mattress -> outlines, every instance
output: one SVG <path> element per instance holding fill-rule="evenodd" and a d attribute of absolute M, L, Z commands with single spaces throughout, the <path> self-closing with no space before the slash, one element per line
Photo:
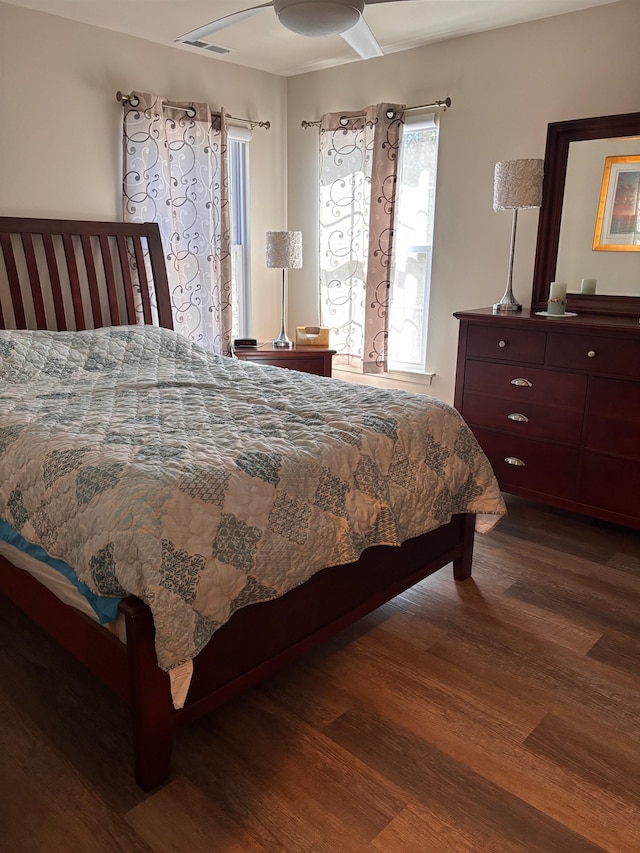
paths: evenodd
<path fill-rule="evenodd" d="M 100 624 L 100 620 L 95 610 L 71 581 L 57 569 L 45 562 L 37 559 L 0 538 L 0 556 L 4 557 L 14 566 L 27 572 L 65 604 L 83 613 L 95 622 Z M 193 671 L 193 661 L 189 661 L 181 666 L 173 669 L 169 674 L 173 704 L 176 709 L 183 708 Z M 126 643 L 126 625 L 124 616 L 120 613 L 115 620 L 101 624 L 102 628 L 115 635 L 122 643 Z"/>
<path fill-rule="evenodd" d="M 96 612 L 85 597 L 78 590 L 60 571 L 47 563 L 37 559 L 0 538 L 0 555 L 4 557 L 13 565 L 27 572 L 31 575 L 65 604 L 81 612 L 96 622 L 100 621 Z M 103 624 L 104 628 L 117 636 L 122 642 L 126 644 L 126 637 L 124 617 L 120 614 L 115 620 Z"/>

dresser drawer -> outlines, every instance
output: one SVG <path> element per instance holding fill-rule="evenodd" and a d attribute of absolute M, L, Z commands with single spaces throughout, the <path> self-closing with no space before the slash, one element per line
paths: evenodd
<path fill-rule="evenodd" d="M 544 363 L 545 353 L 546 333 L 542 331 L 510 328 L 490 325 L 473 325 L 468 328 L 467 347 L 467 354 L 472 356 L 538 364 Z"/>
<path fill-rule="evenodd" d="M 637 377 L 640 363 L 640 330 L 638 341 L 593 334 L 586 335 L 550 333 L 548 343 L 548 364 L 557 367 L 585 370 L 591 373 L 601 373 Z"/>
<path fill-rule="evenodd" d="M 508 399 L 522 407 L 527 403 L 539 403 L 551 406 L 583 410 L 587 383 L 587 377 L 579 374 L 554 371 L 531 367 L 517 368 L 509 364 L 497 364 L 468 360 L 465 365 L 465 392 L 470 391 Z"/>
<path fill-rule="evenodd" d="M 611 457 L 590 452 L 583 453 L 579 499 L 582 503 L 640 520 L 640 461 L 636 461 Z"/>
<path fill-rule="evenodd" d="M 464 393 L 462 416 L 469 425 L 498 429 L 516 437 L 530 437 L 574 444 L 579 444 L 582 425 L 583 410 L 540 405 L 523 400 L 523 405 L 515 407 L 512 401 L 499 398 L 494 398 L 472 393 Z"/>
<path fill-rule="evenodd" d="M 525 438 L 521 438 L 500 432 L 473 428 L 474 433 L 491 464 L 501 487 L 504 491 L 523 490 L 570 499 L 575 497 L 579 456 L 578 449 Z M 506 459 L 521 461 L 523 465 L 511 464 Z"/>
<path fill-rule="evenodd" d="M 626 380 L 608 379 L 593 376 L 590 381 L 585 441 L 585 448 L 634 459 L 640 461 L 640 383 Z M 636 484 L 638 495 L 637 500 L 640 505 L 640 478 Z"/>

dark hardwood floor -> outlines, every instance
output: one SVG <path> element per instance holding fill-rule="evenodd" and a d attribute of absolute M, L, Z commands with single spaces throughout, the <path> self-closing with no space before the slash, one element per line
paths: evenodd
<path fill-rule="evenodd" d="M 455 853 L 640 851 L 640 533 L 508 497 L 509 514 L 491 534 L 477 538 L 473 580 L 456 584 L 449 569 L 437 573 L 289 668 L 176 736 L 172 777 L 164 787 L 146 796 L 132 781 L 128 710 L 3 599 L 0 603 L 0 850 L 12 853 L 118 851 L 338 853 L 385 851 L 392 853 Z"/>

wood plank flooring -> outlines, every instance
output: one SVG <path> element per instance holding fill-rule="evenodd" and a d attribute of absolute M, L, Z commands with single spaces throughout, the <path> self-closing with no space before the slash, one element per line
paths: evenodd
<path fill-rule="evenodd" d="M 507 497 L 509 514 L 491 534 L 477 538 L 473 579 L 456 584 L 448 567 L 388 604 L 303 659 L 175 737 L 172 777 L 164 787 L 146 796 L 132 781 L 128 710 L 15 609 L 0 600 L 0 852 L 5 853 L 121 851 L 175 853 L 499 853 L 510 851 L 640 853 L 640 533 Z"/>

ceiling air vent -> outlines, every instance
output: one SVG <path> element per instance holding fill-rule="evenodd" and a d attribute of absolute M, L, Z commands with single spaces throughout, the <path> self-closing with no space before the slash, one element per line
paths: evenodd
<path fill-rule="evenodd" d="M 208 43 L 200 40 L 185 40 L 184 43 L 200 49 L 219 54 L 227 54 L 231 52 L 231 49 L 220 46 L 212 43 Z"/>

